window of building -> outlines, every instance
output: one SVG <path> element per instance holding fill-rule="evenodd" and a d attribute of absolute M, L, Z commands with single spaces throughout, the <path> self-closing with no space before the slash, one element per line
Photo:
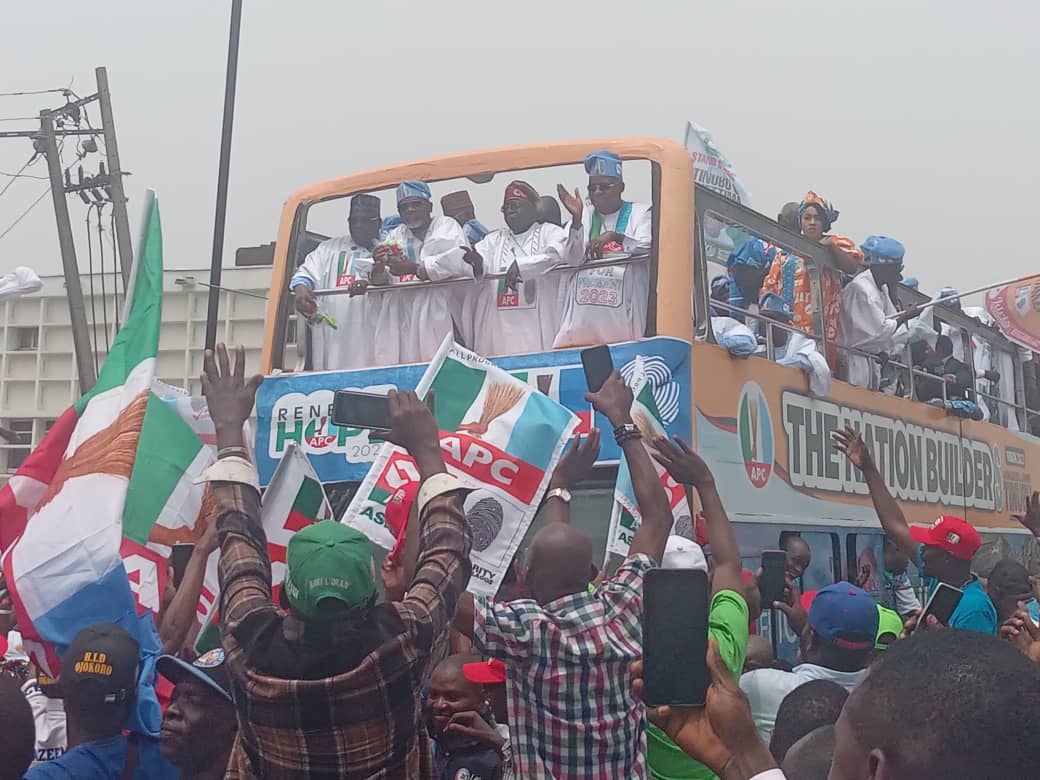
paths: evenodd
<path fill-rule="evenodd" d="M 9 348 L 13 350 L 34 350 L 38 349 L 39 343 L 39 328 L 35 326 L 24 326 L 20 327 L 15 327 L 11 329 Z"/>
<path fill-rule="evenodd" d="M 24 461 L 31 451 L 33 420 L 29 419 L 8 420 L 3 426 L 2 439 L 5 458 L 5 467 L 7 472 L 14 472 Z"/>

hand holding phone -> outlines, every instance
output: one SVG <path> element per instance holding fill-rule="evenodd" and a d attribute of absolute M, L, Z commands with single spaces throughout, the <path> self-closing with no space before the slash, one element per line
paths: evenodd
<path fill-rule="evenodd" d="M 962 589 L 940 582 L 931 595 L 918 617 L 912 633 L 927 629 L 928 616 L 933 616 L 942 625 L 947 626 L 964 594 Z"/>
<path fill-rule="evenodd" d="M 709 681 L 706 660 L 708 637 L 709 583 L 705 572 L 692 569 L 668 569 L 654 568 L 646 572 L 643 585 L 643 675 L 645 683 L 643 697 L 648 706 L 703 706 Z"/>
<path fill-rule="evenodd" d="M 388 432 L 391 428 L 388 395 L 350 390 L 340 390 L 335 392 L 332 414 L 332 421 L 336 426 L 365 429 L 383 432 Z"/>

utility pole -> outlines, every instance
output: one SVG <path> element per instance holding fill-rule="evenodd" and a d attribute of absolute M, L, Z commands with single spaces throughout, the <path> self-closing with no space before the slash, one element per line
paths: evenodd
<path fill-rule="evenodd" d="M 52 113 L 48 111 L 40 111 L 40 134 L 47 163 L 58 233 L 59 242 L 66 285 L 76 362 L 81 394 L 89 391 L 96 382 L 93 363 L 92 347 L 89 340 L 84 300 L 61 168 Z"/>
<path fill-rule="evenodd" d="M 100 108 L 109 176 L 109 188 L 113 211 L 117 244 L 124 290 L 129 290 L 131 268 L 133 263 L 133 251 L 126 205 L 127 201 L 124 190 L 119 158 L 106 67 L 96 67 L 97 92 Z"/>

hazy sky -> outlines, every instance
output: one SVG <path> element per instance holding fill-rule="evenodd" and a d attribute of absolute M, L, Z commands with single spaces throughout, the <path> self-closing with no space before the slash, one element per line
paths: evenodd
<path fill-rule="evenodd" d="M 842 211 L 834 230 L 860 240 L 872 232 L 897 237 L 907 245 L 907 274 L 919 276 L 925 291 L 949 283 L 961 289 L 1040 268 L 1040 255 L 1023 229 L 1038 211 L 1040 104 L 1037 100 L 1039 4 L 1032 2 L 894 2 L 697 0 L 480 2 L 469 0 L 367 2 L 245 0 L 225 258 L 230 262 L 235 248 L 273 240 L 282 201 L 296 187 L 333 176 L 440 153 L 518 143 L 609 136 L 651 135 L 680 139 L 687 118 L 707 126 L 752 193 L 752 205 L 767 215 L 812 187 Z M 162 202 L 167 266 L 196 267 L 209 264 L 230 5 L 212 0 L 4 3 L 0 92 L 72 85 L 81 95 L 94 91 L 93 67 L 108 66 L 123 167 L 133 173 L 127 184 L 135 224 L 144 187 L 156 188 Z M 49 197 L 0 242 L 0 271 L 25 263 L 49 274 L 61 268 Z M 44 181 L 22 179 L 0 199 L 0 233 L 44 190 Z M 0 171 L 15 172 L 31 153 L 30 142 L 0 139 Z M 55 97 L 0 98 L 0 118 L 35 114 Z M 69 200 L 77 236 L 82 243 L 84 207 Z M 1 122 L 0 131 L 34 124 Z M 45 175 L 42 162 L 29 172 Z"/>

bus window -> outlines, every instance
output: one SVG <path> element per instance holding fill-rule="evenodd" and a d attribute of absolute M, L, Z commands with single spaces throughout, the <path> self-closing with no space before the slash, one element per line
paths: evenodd
<path fill-rule="evenodd" d="M 654 241 L 652 164 L 646 160 L 630 160 L 623 163 L 623 181 L 611 176 L 589 176 L 582 165 L 555 166 L 431 182 L 400 190 L 394 188 L 344 195 L 302 207 L 303 217 L 296 220 L 295 254 L 299 264 L 292 274 L 286 305 L 319 312 L 306 330 L 310 340 L 310 364 L 315 369 L 352 369 L 429 361 L 449 332 L 462 344 L 484 356 L 533 353 L 554 349 L 633 340 L 646 335 Z M 571 231 L 572 214 L 581 208 L 582 228 Z M 558 184 L 568 195 L 559 197 Z"/>

